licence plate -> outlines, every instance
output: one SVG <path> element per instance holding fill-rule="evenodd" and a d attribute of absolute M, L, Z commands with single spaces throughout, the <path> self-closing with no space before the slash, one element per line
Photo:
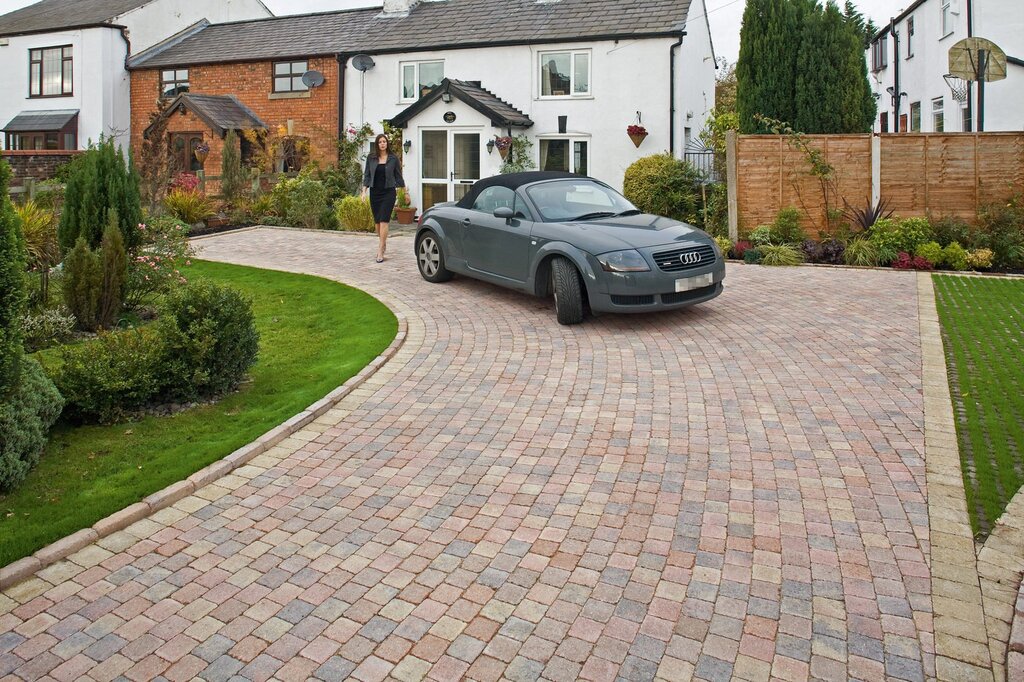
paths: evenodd
<path fill-rule="evenodd" d="M 675 280 L 675 292 L 683 292 L 707 286 L 713 284 L 713 273 L 706 273 L 704 274 Z"/>

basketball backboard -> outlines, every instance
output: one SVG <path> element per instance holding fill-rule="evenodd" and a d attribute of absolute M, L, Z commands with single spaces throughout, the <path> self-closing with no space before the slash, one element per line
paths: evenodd
<path fill-rule="evenodd" d="M 967 81 L 979 81 L 992 82 L 1005 79 L 1007 75 L 1007 64 L 1005 52 L 991 41 L 983 38 L 971 37 L 960 40 L 949 49 L 948 58 L 949 74 Z"/>

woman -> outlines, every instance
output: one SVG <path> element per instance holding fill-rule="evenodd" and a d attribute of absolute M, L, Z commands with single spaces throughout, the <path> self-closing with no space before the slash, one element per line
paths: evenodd
<path fill-rule="evenodd" d="M 389 224 L 396 200 L 396 188 L 405 186 L 398 157 L 390 152 L 390 140 L 386 135 L 380 134 L 375 138 L 374 151 L 367 159 L 363 179 L 363 196 L 369 195 L 371 207 L 379 238 L 379 246 L 376 258 L 377 264 L 384 261 Z"/>

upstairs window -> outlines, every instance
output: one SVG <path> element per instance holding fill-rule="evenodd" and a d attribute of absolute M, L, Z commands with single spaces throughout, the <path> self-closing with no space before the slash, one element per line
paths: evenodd
<path fill-rule="evenodd" d="M 887 33 L 872 43 L 872 71 L 878 71 L 887 67 L 887 50 L 888 36 Z"/>
<path fill-rule="evenodd" d="M 308 60 L 284 62 L 275 62 L 273 65 L 273 92 L 277 93 L 286 92 L 305 92 L 309 89 L 302 80 L 302 75 L 308 71 Z"/>
<path fill-rule="evenodd" d="M 945 37 L 953 32 L 953 15 L 952 0 L 941 0 L 940 6 L 941 24 L 941 36 Z"/>
<path fill-rule="evenodd" d="M 913 17 L 908 17 L 906 24 L 906 55 L 908 59 L 914 56 L 913 46 L 915 29 Z"/>
<path fill-rule="evenodd" d="M 189 73 L 188 69 L 170 69 L 161 71 L 161 97 L 166 98 L 172 98 L 178 95 L 189 91 Z"/>
<path fill-rule="evenodd" d="M 428 62 L 404 62 L 400 64 L 401 74 L 401 102 L 413 102 L 427 94 L 434 88 L 438 86 L 444 78 L 444 61 L 430 61 Z"/>
<path fill-rule="evenodd" d="M 566 51 L 562 52 L 539 52 L 540 78 L 540 97 L 555 97 L 586 96 L 590 95 L 591 87 L 590 55 L 589 51 Z"/>
<path fill-rule="evenodd" d="M 67 45 L 58 47 L 34 49 L 30 49 L 30 97 L 45 97 L 68 96 L 73 94 L 73 69 L 72 46 Z"/>

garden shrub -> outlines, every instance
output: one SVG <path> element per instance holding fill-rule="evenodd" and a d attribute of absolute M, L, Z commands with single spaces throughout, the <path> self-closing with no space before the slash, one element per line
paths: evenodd
<path fill-rule="evenodd" d="M 757 264 L 761 262 L 761 250 L 757 247 L 746 249 L 743 253 L 743 259 L 746 264 Z"/>
<path fill-rule="evenodd" d="M 897 258 L 891 263 L 891 267 L 895 269 L 906 270 L 912 269 L 917 270 L 933 270 L 935 264 L 925 258 L 916 255 L 912 256 L 906 252 L 900 252 L 897 254 Z"/>
<path fill-rule="evenodd" d="M 752 248 L 752 243 L 747 240 L 739 240 L 733 245 L 732 252 L 732 256 L 737 259 L 744 259 L 746 251 Z"/>
<path fill-rule="evenodd" d="M 115 332 L 101 332 L 97 338 L 90 342 L 61 348 L 61 363 L 53 379 L 65 400 L 64 419 L 74 423 L 113 423 L 149 404 L 158 393 L 158 369 L 161 360 L 162 348 L 157 333 L 149 327 Z"/>
<path fill-rule="evenodd" d="M 203 194 L 197 191 L 191 191 L 181 188 L 176 188 L 169 192 L 164 199 L 164 206 L 171 215 L 189 225 L 193 225 L 202 221 L 213 214 L 213 206 L 209 199 Z"/>
<path fill-rule="evenodd" d="M 0 401 L 4 400 L 7 394 L 17 386 L 22 350 L 20 322 L 25 306 L 25 254 L 16 216 L 7 191 L 11 172 L 7 162 L 0 158 Z"/>
<path fill-rule="evenodd" d="M 344 198 L 336 204 L 336 214 L 341 230 L 367 232 L 373 232 L 375 228 L 373 215 L 368 200 L 353 196 Z"/>
<path fill-rule="evenodd" d="M 336 213 L 332 207 L 328 205 L 325 205 L 321 213 L 319 221 L 319 228 L 325 230 L 336 231 L 340 229 L 340 224 Z"/>
<path fill-rule="evenodd" d="M 947 216 L 931 222 L 932 234 L 932 239 L 943 247 L 955 242 L 964 245 L 969 246 L 974 244 L 974 231 L 967 222 L 959 218 L 951 216 Z"/>
<path fill-rule="evenodd" d="M 235 387 L 257 359 L 259 338 L 250 301 L 236 290 L 206 282 L 194 282 L 171 293 L 164 301 L 158 326 L 162 349 L 161 383 L 163 398 L 170 400 L 181 401 L 222 393 Z"/>
<path fill-rule="evenodd" d="M 754 245 L 759 246 L 771 244 L 775 241 L 771 225 L 761 225 L 754 229 L 749 235 L 749 239 Z"/>
<path fill-rule="evenodd" d="M 979 214 L 979 238 L 977 246 L 991 249 L 993 253 L 993 266 L 1002 269 L 1017 269 L 1024 268 L 1024 202 L 1021 195 L 1016 195 L 1004 202 L 999 202 L 986 206 Z"/>
<path fill-rule="evenodd" d="M 667 153 L 663 153 L 638 159 L 626 169 L 623 182 L 623 195 L 641 211 L 671 218 L 696 225 L 702 225 L 701 186 L 701 174 L 694 166 Z"/>
<path fill-rule="evenodd" d="M 9 492 L 18 486 L 38 460 L 46 444 L 49 430 L 61 413 L 63 401 L 57 389 L 34 358 L 24 357 L 21 362 L 18 380 L 12 391 L 0 398 L 0 492 Z"/>
<path fill-rule="evenodd" d="M 933 241 L 922 244 L 915 249 L 914 254 L 924 259 L 937 266 L 941 265 L 945 262 L 943 256 L 943 247 L 938 243 Z"/>
<path fill-rule="evenodd" d="M 286 220 L 290 225 L 310 229 L 318 229 L 325 227 L 322 223 L 324 212 L 331 212 L 327 199 L 327 191 L 322 183 L 309 177 L 301 177 L 288 181 L 291 185 L 288 207 L 284 214 Z"/>
<path fill-rule="evenodd" d="M 845 264 L 855 266 L 876 266 L 880 264 L 879 255 L 879 248 L 874 242 L 866 238 L 856 238 L 848 243 L 843 254 L 843 260 Z"/>
<path fill-rule="evenodd" d="M 713 236 L 728 236 L 728 208 L 727 185 L 723 183 L 715 183 L 707 186 L 706 191 L 706 203 L 704 209 L 703 229 Z"/>
<path fill-rule="evenodd" d="M 46 309 L 39 313 L 32 313 L 22 316 L 21 324 L 24 346 L 27 351 L 33 352 L 67 340 L 71 337 L 75 328 L 75 318 L 63 305 L 56 308 Z"/>
<path fill-rule="evenodd" d="M 969 266 L 975 270 L 986 270 L 991 268 L 993 263 L 993 252 L 989 249 L 983 248 L 969 251 L 967 255 Z"/>
<path fill-rule="evenodd" d="M 795 266 L 804 262 L 803 254 L 795 247 L 789 244 L 783 244 L 779 245 L 763 245 L 758 247 L 761 257 L 760 261 L 762 265 L 769 266 Z"/>
<path fill-rule="evenodd" d="M 57 239 L 56 220 L 52 211 L 33 201 L 29 200 L 14 208 L 20 222 L 21 234 L 26 251 L 27 265 L 30 270 L 38 273 L 38 294 L 34 299 L 40 306 L 45 306 L 48 301 L 49 295 L 50 269 L 60 262 L 61 253 Z"/>
<path fill-rule="evenodd" d="M 831 238 L 820 242 L 808 239 L 803 241 L 801 245 L 801 249 L 806 260 L 813 263 L 832 264 L 839 264 L 843 263 L 843 255 L 845 251 L 845 245 L 841 240 Z"/>
<path fill-rule="evenodd" d="M 724 258 L 728 258 L 733 246 L 733 244 L 728 237 L 720 236 L 716 236 L 714 239 Z"/>
<path fill-rule="evenodd" d="M 796 207 L 787 207 L 779 211 L 770 227 L 774 243 L 787 244 L 799 244 L 806 238 L 806 234 L 800 223 L 801 213 Z"/>
<path fill-rule="evenodd" d="M 84 237 L 79 237 L 74 247 L 64 260 L 64 282 L 63 291 L 65 304 L 75 318 L 80 329 L 92 331 L 97 327 L 103 275 L 101 262 L 98 254 L 90 249 Z"/>
<path fill-rule="evenodd" d="M 234 130 L 228 130 L 224 140 L 222 155 L 220 184 L 221 194 L 225 201 L 233 205 L 238 199 L 244 187 L 246 179 L 241 165 L 240 150 L 240 143 L 237 135 Z"/>
<path fill-rule="evenodd" d="M 100 253 L 102 278 L 98 308 L 98 320 L 100 327 L 111 328 L 121 312 L 123 296 L 127 274 L 127 257 L 117 222 L 117 211 L 112 208 L 109 212 L 108 226 L 103 236 Z"/>
<path fill-rule="evenodd" d="M 917 247 L 931 239 L 931 228 L 927 220 L 923 218 L 906 218 L 901 220 L 885 219 L 877 221 L 871 229 L 869 235 L 871 240 L 885 256 L 891 252 L 896 254 L 900 252 L 913 253 Z"/>
<path fill-rule="evenodd" d="M 142 220 L 140 201 L 139 177 L 130 158 L 127 163 L 119 148 L 115 148 L 113 139 L 105 139 L 82 154 L 73 162 L 65 191 L 65 201 L 58 229 L 58 236 L 61 247 L 65 252 L 74 247 L 79 237 L 83 237 L 90 248 L 98 248 L 106 223 L 107 209 L 116 208 L 125 248 L 132 250 L 141 242 L 138 227 Z"/>
<path fill-rule="evenodd" d="M 942 251 L 942 264 L 955 271 L 963 271 L 971 269 L 967 252 L 958 242 L 952 242 Z"/>
<path fill-rule="evenodd" d="M 193 252 L 187 241 L 188 226 L 172 216 L 160 216 L 140 226 L 145 243 L 129 261 L 122 305 L 129 310 L 138 308 L 154 296 L 167 291 L 174 285 L 185 284 L 185 279 L 178 268 L 186 264 Z"/>

